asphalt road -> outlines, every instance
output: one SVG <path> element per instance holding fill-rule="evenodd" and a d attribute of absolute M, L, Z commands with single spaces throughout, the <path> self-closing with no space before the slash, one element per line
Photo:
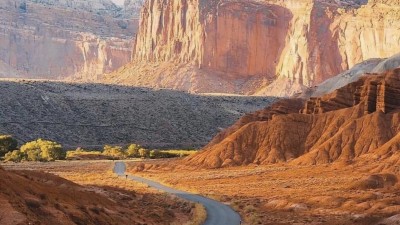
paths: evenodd
<path fill-rule="evenodd" d="M 128 179 L 144 183 L 152 187 L 167 193 L 173 194 L 184 199 L 202 204 L 205 208 L 207 212 L 207 218 L 204 225 L 241 225 L 241 219 L 238 213 L 237 213 L 230 207 L 224 204 L 208 198 L 198 195 L 178 190 L 168 187 L 156 182 L 140 177 L 128 175 Z M 126 166 L 124 162 L 116 162 L 114 168 L 114 172 L 120 176 L 125 177 Z"/>

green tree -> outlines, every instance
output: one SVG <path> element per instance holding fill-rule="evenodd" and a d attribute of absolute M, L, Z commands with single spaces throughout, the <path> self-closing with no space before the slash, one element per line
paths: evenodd
<path fill-rule="evenodd" d="M 124 158 L 126 157 L 125 152 L 122 147 L 118 146 L 114 146 L 106 145 L 104 147 L 103 154 L 109 156 L 113 157 L 114 158 Z"/>
<path fill-rule="evenodd" d="M 5 161 L 20 162 L 26 158 L 26 154 L 22 152 L 19 150 L 14 150 L 14 151 L 6 153 L 4 159 Z"/>
<path fill-rule="evenodd" d="M 146 149 L 142 148 L 139 149 L 139 154 L 141 158 L 149 158 L 150 156 L 150 151 Z"/>
<path fill-rule="evenodd" d="M 17 140 L 16 140 L 10 135 L 0 135 L 0 157 L 4 156 L 5 154 L 9 152 L 17 149 L 17 144 L 18 146 Z"/>
<path fill-rule="evenodd" d="M 38 140 L 30 142 L 27 143 L 22 146 L 21 147 L 21 152 L 25 152 L 27 156 L 27 160 L 32 161 L 52 161 L 61 159 L 65 159 L 66 153 L 67 152 L 63 151 L 62 146 L 56 142 L 51 141 L 47 140 L 39 139 Z"/>
<path fill-rule="evenodd" d="M 140 148 L 141 150 L 141 146 L 137 144 L 130 144 L 127 149 L 127 156 L 129 157 L 138 158 L 140 157 L 139 150 Z"/>
<path fill-rule="evenodd" d="M 151 150 L 149 155 L 151 159 L 153 159 L 162 158 L 163 156 L 160 151 L 156 150 Z"/>

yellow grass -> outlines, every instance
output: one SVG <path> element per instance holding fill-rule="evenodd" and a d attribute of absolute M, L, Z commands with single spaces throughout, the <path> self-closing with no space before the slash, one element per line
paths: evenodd
<path fill-rule="evenodd" d="M 202 225 L 205 221 L 207 217 L 207 213 L 203 205 L 197 203 L 196 202 L 195 207 L 192 220 L 190 224 L 191 225 Z"/>
<path fill-rule="evenodd" d="M 174 149 L 170 150 L 162 150 L 159 152 L 171 154 L 179 156 L 187 156 L 197 153 L 197 151 L 195 150 L 177 150 Z"/>
<path fill-rule="evenodd" d="M 78 156 L 87 155 L 100 155 L 103 153 L 100 151 L 67 151 L 67 158 Z"/>

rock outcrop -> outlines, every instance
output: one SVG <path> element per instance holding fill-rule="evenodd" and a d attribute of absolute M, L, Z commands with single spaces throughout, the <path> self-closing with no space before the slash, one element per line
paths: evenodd
<path fill-rule="evenodd" d="M 251 164 L 249 163 L 264 164 L 290 161 L 295 164 L 319 164 L 335 162 L 351 162 L 363 157 L 372 160 L 388 160 L 395 162 L 399 160 L 400 141 L 399 136 L 400 126 L 400 68 L 386 73 L 362 76 L 358 81 L 347 85 L 325 96 L 312 98 L 305 103 L 303 107 L 299 107 L 303 100 L 299 99 L 286 100 L 277 103 L 266 109 L 244 117 L 232 127 L 221 133 L 199 153 L 185 160 L 187 164 L 202 167 L 218 167 Z M 277 111 L 277 107 L 283 109 Z"/>
<path fill-rule="evenodd" d="M 109 0 L 77 0 L 65 1 L 43 0 L 5 0 L 0 2 L 0 59 L 21 77 L 30 78 L 61 79 L 67 78 L 85 80 L 96 80 L 102 77 L 102 74 L 111 72 L 131 61 L 133 38 L 136 32 L 138 23 L 137 19 L 124 17 L 122 10 Z M 8 75 L 9 70 L 3 70 L 3 77 L 12 77 L 13 74 Z"/>
<path fill-rule="evenodd" d="M 400 17 L 399 9 L 400 5 L 395 1 L 371 1 L 285 0 L 243 1 L 221 0 L 195 0 L 191 1 L 173 0 L 164 1 L 158 0 L 148 0 L 142 11 L 139 31 L 132 63 L 119 71 L 108 76 L 109 82 L 122 82 L 137 85 L 157 87 L 167 87 L 198 92 L 227 92 L 251 94 L 288 96 L 304 90 L 321 82 L 370 58 L 386 58 L 398 52 L 399 38 L 400 26 L 397 22 Z M 270 83 L 278 79 L 283 89 L 267 88 Z"/>
<path fill-rule="evenodd" d="M 319 97 L 326 94 L 330 93 L 348 84 L 356 81 L 365 74 L 370 73 L 382 73 L 386 71 L 395 69 L 400 67 L 400 54 L 398 54 L 386 59 L 370 59 L 358 64 L 349 70 L 344 72 L 329 79 L 325 81 L 319 85 L 304 92 L 301 96 L 306 98 L 310 96 L 315 97 Z"/>

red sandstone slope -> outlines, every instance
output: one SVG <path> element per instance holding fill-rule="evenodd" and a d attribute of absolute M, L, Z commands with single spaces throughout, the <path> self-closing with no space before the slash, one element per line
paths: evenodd
<path fill-rule="evenodd" d="M 224 166 L 243 165 L 253 163 L 262 164 L 291 161 L 297 164 L 318 164 L 339 161 L 352 161 L 362 157 L 381 160 L 389 159 L 396 163 L 394 156 L 399 156 L 400 142 L 399 132 L 400 128 L 400 68 L 393 71 L 377 75 L 364 76 L 359 80 L 320 98 L 313 98 L 308 101 L 300 113 L 293 113 L 298 111 L 297 104 L 301 104 L 301 100 L 290 100 L 289 108 L 280 113 L 271 107 L 243 118 L 232 127 L 220 134 L 201 152 L 185 160 L 190 165 L 215 168 Z M 275 107 L 280 104 L 285 104 L 286 100 L 284 102 L 276 103 Z M 267 118 L 259 115 L 272 115 Z"/>
<path fill-rule="evenodd" d="M 0 225 L 37 224 L 47 225 L 62 224 L 83 224 L 87 225 L 126 224 L 169 224 L 173 219 L 173 215 L 166 213 L 167 209 L 157 211 L 150 205 L 155 203 L 149 201 L 142 197 L 136 199 L 136 193 L 125 191 L 116 188 L 112 189 L 107 189 L 107 195 L 105 194 L 106 187 L 96 187 L 98 192 L 95 193 L 95 189 L 90 189 L 59 177 L 51 174 L 41 172 L 29 171 L 7 171 L 0 167 Z"/>

